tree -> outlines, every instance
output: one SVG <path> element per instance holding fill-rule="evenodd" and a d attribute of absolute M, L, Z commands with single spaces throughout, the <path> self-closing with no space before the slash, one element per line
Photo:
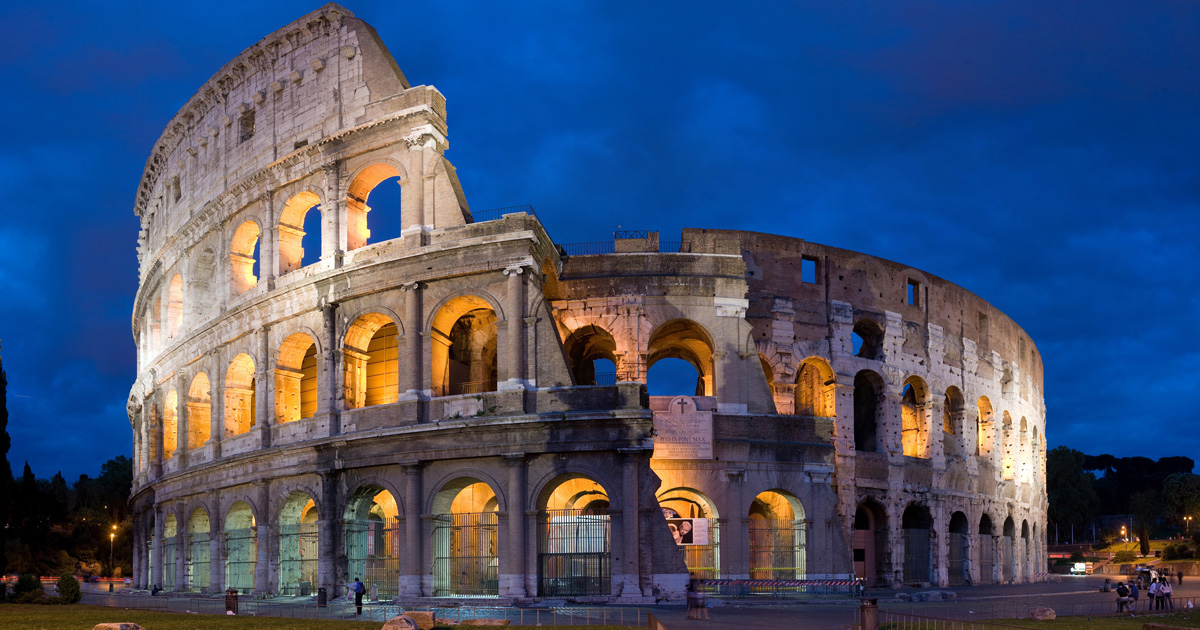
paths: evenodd
<path fill-rule="evenodd" d="M 1167 477 L 1163 483 L 1163 497 L 1167 506 L 1181 523 L 1184 516 L 1200 517 L 1200 475 L 1196 475 L 1189 472 L 1177 472 Z"/>
<path fill-rule="evenodd" d="M 1046 476 L 1049 505 L 1048 512 L 1049 519 L 1060 528 L 1070 528 L 1073 524 L 1076 530 L 1082 532 L 1093 522 L 1099 509 L 1100 501 L 1094 488 L 1095 476 L 1084 468 L 1087 457 L 1081 452 L 1064 446 L 1060 446 L 1047 453 L 1047 471 Z"/>

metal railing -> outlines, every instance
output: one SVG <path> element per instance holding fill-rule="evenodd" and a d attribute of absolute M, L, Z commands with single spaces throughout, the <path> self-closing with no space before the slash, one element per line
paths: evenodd
<path fill-rule="evenodd" d="M 615 253 L 615 243 L 611 241 L 599 242 L 571 243 L 559 244 L 560 254 L 566 256 L 601 255 Z M 692 245 L 690 241 L 660 241 L 658 251 L 660 253 L 692 253 Z"/>
<path fill-rule="evenodd" d="M 307 619 L 386 621 L 408 610 L 432 611 L 436 618 L 459 622 L 475 619 L 509 619 L 514 626 L 562 626 L 595 625 L 646 627 L 649 611 L 643 608 L 605 607 L 564 607 L 537 609 L 528 608 L 471 606 L 437 607 L 416 607 L 409 609 L 389 603 L 364 603 L 362 615 L 357 615 L 355 604 L 339 601 L 331 602 L 326 606 L 318 606 L 314 598 L 302 601 L 283 601 L 242 597 L 238 601 L 238 615 Z M 102 593 L 86 592 L 82 603 L 101 606 L 162 612 L 216 614 L 225 614 L 225 597 L 198 597 L 150 596 L 142 594 Z"/>
<path fill-rule="evenodd" d="M 877 630 L 882 627 L 891 630 L 1029 630 L 1027 626 L 1010 625 L 988 620 L 967 620 L 945 619 L 909 613 L 879 611 L 879 625 L 875 628 L 868 628 L 860 623 L 861 630 Z"/>
<path fill-rule="evenodd" d="M 924 617 L 946 621 L 981 623 L 988 620 L 1012 620 L 1031 619 L 1034 609 L 1043 608 L 1053 609 L 1057 617 L 1097 617 L 1126 616 L 1132 612 L 1140 616 L 1147 615 L 1168 614 L 1196 609 L 1200 602 L 1195 597 L 1173 597 L 1170 603 L 1174 608 L 1156 609 L 1143 595 L 1130 611 L 1118 612 L 1115 592 L 1093 601 L 1070 601 L 1047 596 L 1023 601 L 1019 599 L 1001 599 L 990 601 L 972 601 L 969 606 L 926 603 L 896 607 L 889 605 L 886 613 L 918 617 Z M 1187 608 L 1190 601 L 1193 608 Z"/>
<path fill-rule="evenodd" d="M 496 391 L 497 385 L 497 381 L 493 380 L 481 380 L 479 381 L 470 381 L 452 384 L 451 391 L 451 395 L 460 395 L 486 393 Z"/>
<path fill-rule="evenodd" d="M 864 591 L 861 581 L 855 580 L 768 580 L 738 579 L 698 579 L 696 582 L 698 590 L 712 596 L 737 599 L 754 597 L 775 598 L 802 597 L 857 597 Z"/>
<path fill-rule="evenodd" d="M 614 240 L 644 239 L 649 238 L 649 234 L 657 234 L 657 231 L 637 230 L 619 230 L 613 232 Z"/>
<path fill-rule="evenodd" d="M 690 241 L 660 241 L 659 246 L 659 253 L 691 253 L 692 250 Z"/>
<path fill-rule="evenodd" d="M 524 213 L 536 217 L 538 216 L 530 204 L 521 205 L 478 211 L 472 211 L 472 218 L 474 223 L 479 223 L 487 221 L 502 219 L 505 214 Z"/>

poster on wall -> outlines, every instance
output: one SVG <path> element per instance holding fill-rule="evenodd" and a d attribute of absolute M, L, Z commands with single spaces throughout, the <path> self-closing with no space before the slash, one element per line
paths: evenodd
<path fill-rule="evenodd" d="M 654 411 L 654 426 L 656 431 L 654 457 L 658 459 L 712 459 L 713 455 L 712 446 L 713 436 L 711 411 L 699 411 L 694 400 L 686 396 L 680 396 L 672 400 L 667 411 Z"/>
<path fill-rule="evenodd" d="M 708 518 L 668 518 L 667 522 L 676 543 L 683 546 L 694 545 L 709 545 Z"/>

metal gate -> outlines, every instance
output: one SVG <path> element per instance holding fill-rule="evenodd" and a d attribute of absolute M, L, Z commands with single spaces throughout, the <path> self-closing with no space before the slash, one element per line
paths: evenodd
<path fill-rule="evenodd" d="M 904 583 L 930 583 L 930 542 L 931 538 L 929 529 L 904 529 L 903 533 L 905 545 L 904 560 Z"/>
<path fill-rule="evenodd" d="M 227 589 L 235 589 L 244 594 L 250 594 L 254 588 L 257 559 L 257 541 L 256 530 L 252 528 L 239 529 L 225 531 L 226 543 L 225 584 Z"/>
<path fill-rule="evenodd" d="M 347 579 L 362 578 L 368 594 L 374 586 L 377 594 L 380 598 L 390 599 L 399 595 L 399 548 L 401 534 L 397 517 L 384 520 L 375 519 L 367 520 L 349 520 L 344 522 L 344 528 L 349 575 Z"/>
<path fill-rule="evenodd" d="M 433 540 L 435 545 L 433 570 L 434 574 L 434 596 L 498 596 L 498 519 L 495 512 L 458 514 L 439 514 L 434 516 Z"/>
<path fill-rule="evenodd" d="M 187 577 L 189 589 L 194 592 L 207 592 L 210 586 L 210 536 L 208 532 L 190 534 L 190 555 L 187 567 Z"/>
<path fill-rule="evenodd" d="M 314 523 L 281 525 L 279 541 L 279 587 L 281 595 L 307 596 L 313 594 L 317 582 L 318 536 L 318 525 Z"/>
<path fill-rule="evenodd" d="M 716 579 L 720 578 L 719 533 L 719 522 L 715 519 L 708 519 L 709 542 L 705 545 L 680 545 L 679 549 L 683 552 L 685 564 L 692 578 L 699 579 Z"/>
<path fill-rule="evenodd" d="M 174 536 L 164 538 L 163 553 L 164 561 L 163 582 L 162 589 L 168 591 L 173 591 L 176 587 L 176 566 L 177 562 L 176 543 L 177 538 Z"/>
<path fill-rule="evenodd" d="M 948 559 L 948 579 L 950 584 L 956 586 L 965 584 L 968 580 L 969 562 L 969 538 L 967 534 L 961 533 L 950 533 L 948 537 L 949 542 Z"/>
<path fill-rule="evenodd" d="M 538 597 L 589 596 L 606 596 L 611 594 L 610 518 L 606 510 L 550 510 L 539 513 L 538 582 Z"/>
<path fill-rule="evenodd" d="M 1002 539 L 1003 563 L 1002 567 L 1004 571 L 1002 578 L 1002 582 L 1012 582 L 1015 578 L 1016 557 L 1014 547 L 1014 539 L 1010 536 L 1004 536 Z"/>
<path fill-rule="evenodd" d="M 804 525 L 802 520 L 784 520 L 751 518 L 749 524 L 750 578 L 768 580 L 789 580 L 806 579 L 806 545 Z"/>
<path fill-rule="evenodd" d="M 979 556 L 980 576 L 979 581 L 983 584 L 990 584 L 995 582 L 994 569 L 994 542 L 991 535 L 981 535 L 979 539 Z"/>

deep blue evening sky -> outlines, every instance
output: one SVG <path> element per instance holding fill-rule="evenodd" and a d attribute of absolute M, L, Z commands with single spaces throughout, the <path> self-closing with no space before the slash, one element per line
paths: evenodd
<path fill-rule="evenodd" d="M 1029 332 L 1045 360 L 1049 447 L 1065 444 L 1096 455 L 1200 455 L 1197 425 L 1200 199 L 1200 2 L 820 2 L 716 2 L 348 2 L 347 7 L 376 27 L 412 84 L 435 84 L 449 100 L 450 152 L 473 209 L 532 203 L 558 242 L 606 241 L 615 227 L 657 229 L 671 241 L 683 226 L 743 229 L 781 233 L 904 262 L 969 288 L 1008 314 Z M 25 459 L 39 476 L 96 474 L 102 461 L 132 449 L 124 402 L 136 374 L 130 320 L 136 277 L 134 194 L 151 145 L 180 106 L 222 65 L 261 38 L 319 6 L 315 3 L 21 2 L 0 7 L 0 54 L 5 98 L 0 99 L 0 336 L 9 383 L 11 461 L 18 475 Z"/>

